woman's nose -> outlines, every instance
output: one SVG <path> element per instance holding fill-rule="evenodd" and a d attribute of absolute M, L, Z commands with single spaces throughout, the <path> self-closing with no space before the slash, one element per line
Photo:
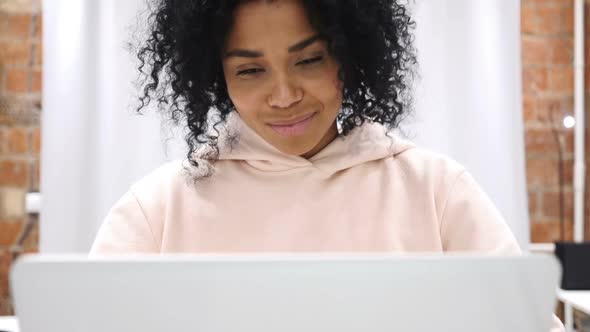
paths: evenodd
<path fill-rule="evenodd" d="M 298 87 L 294 81 L 285 75 L 277 78 L 270 95 L 268 99 L 268 102 L 271 107 L 282 108 L 288 108 L 298 103 L 302 99 L 303 95 L 302 89 Z"/>

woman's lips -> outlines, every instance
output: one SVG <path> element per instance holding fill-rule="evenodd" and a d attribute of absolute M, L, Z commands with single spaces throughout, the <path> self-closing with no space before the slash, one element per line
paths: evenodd
<path fill-rule="evenodd" d="M 312 122 L 313 119 L 317 113 L 315 112 L 302 117 L 298 119 L 293 120 L 289 122 L 277 122 L 268 124 L 272 129 L 280 135 L 285 136 L 298 136 L 304 134 L 305 132 Z"/>

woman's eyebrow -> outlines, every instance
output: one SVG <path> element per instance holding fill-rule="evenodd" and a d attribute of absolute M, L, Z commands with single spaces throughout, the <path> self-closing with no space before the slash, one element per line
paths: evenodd
<path fill-rule="evenodd" d="M 289 53 L 300 51 L 311 45 L 321 38 L 320 37 L 319 35 L 315 35 L 311 37 L 297 43 L 289 47 L 288 50 Z"/>
<path fill-rule="evenodd" d="M 225 58 L 234 57 L 257 58 L 263 56 L 263 52 L 258 51 L 254 50 L 240 49 L 235 49 L 225 53 Z M 288 52 L 291 53 L 300 51 L 311 45 L 321 38 L 319 35 L 314 35 L 293 45 L 288 48 Z"/>
<path fill-rule="evenodd" d="M 263 56 L 263 53 L 259 51 L 248 50 L 242 49 L 233 49 L 235 50 L 228 51 L 224 56 L 226 59 L 232 57 L 240 57 L 251 58 L 255 58 Z"/>

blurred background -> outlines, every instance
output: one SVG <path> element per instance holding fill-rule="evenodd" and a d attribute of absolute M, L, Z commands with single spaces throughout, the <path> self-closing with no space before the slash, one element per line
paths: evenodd
<path fill-rule="evenodd" d="M 136 181 L 163 162 L 185 156 L 180 130 L 162 126 L 155 111 L 141 117 L 134 114 L 135 98 L 136 61 L 130 49 L 135 39 L 141 37 L 145 8 L 144 0 L 0 0 L 0 316 L 12 313 L 7 275 L 10 264 L 19 254 L 30 252 L 86 252 L 110 206 Z M 500 209 L 524 250 L 574 238 L 574 128 L 575 123 L 574 0 L 415 0 L 411 6 L 417 22 L 416 41 L 420 64 L 420 78 L 416 83 L 414 115 L 403 124 L 402 133 L 423 146 L 449 155 L 466 166 Z M 580 220 L 585 225 L 578 237 L 590 238 L 588 196 L 583 193 L 584 208 Z M 587 15 L 581 42 L 588 60 L 590 56 L 590 20 Z M 587 66 L 581 70 L 581 80 L 590 83 L 590 73 Z M 583 139 L 587 136 L 584 119 L 578 117 Z M 590 84 L 586 84 L 582 96 L 590 90 Z M 586 2 L 584 12 L 590 8 Z"/>

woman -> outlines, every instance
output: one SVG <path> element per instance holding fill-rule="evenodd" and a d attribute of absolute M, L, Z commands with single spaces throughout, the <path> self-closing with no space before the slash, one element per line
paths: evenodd
<path fill-rule="evenodd" d="M 167 164 L 134 185 L 110 211 L 91 250 L 95 254 L 113 253 L 302 252 L 424 252 L 468 251 L 518 255 L 518 244 L 495 207 L 463 167 L 446 158 L 418 148 L 391 134 L 410 109 L 409 89 L 416 58 L 412 43 L 413 23 L 406 8 L 393 0 L 334 1 L 302 0 L 251 1 L 161 0 L 151 13 L 151 34 L 139 53 L 147 79 L 142 100 L 144 106 L 154 99 L 168 118 L 187 127 L 188 160 Z"/>

